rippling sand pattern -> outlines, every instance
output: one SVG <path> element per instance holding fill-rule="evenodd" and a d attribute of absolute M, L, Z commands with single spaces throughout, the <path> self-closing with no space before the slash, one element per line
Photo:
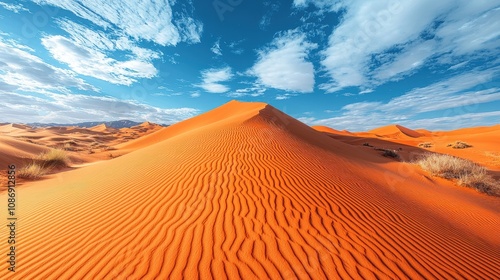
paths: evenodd
<path fill-rule="evenodd" d="M 412 165 L 393 162 L 336 140 L 301 123 L 263 103 L 241 103 L 233 101 L 214 111 L 164 129 L 148 136 L 149 145 L 137 142 L 137 150 L 118 158 L 55 175 L 52 179 L 32 183 L 18 191 L 18 271 L 14 274 L 7 271 L 7 262 L 1 261 L 0 279 L 297 279 L 435 279 L 498 279 L 500 264 L 500 207 L 497 199 L 444 183 L 438 187 Z M 1 227 L 0 236 L 8 236 L 6 227 Z M 1 246 L 1 255 L 6 256 L 6 246 Z M 0 219 L 5 220 L 5 211 L 1 211 Z M 4 192 L 0 201 L 7 200 Z M 405 165 L 405 173 L 399 168 Z"/>

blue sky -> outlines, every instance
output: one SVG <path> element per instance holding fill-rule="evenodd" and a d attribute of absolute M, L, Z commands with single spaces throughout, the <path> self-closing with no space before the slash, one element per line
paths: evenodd
<path fill-rule="evenodd" d="M 176 1 L 94 0 L 53 0 L 0 1 L 0 122 L 72 122 L 126 119 L 171 124 L 209 110 L 233 99 L 265 102 L 310 125 L 325 125 L 338 129 L 359 131 L 396 123 L 412 128 L 445 129 L 500 123 L 500 1 L 426 0 L 413 1 L 401 0 L 352 1 L 336 0 L 253 1 L 245 0 Z"/>

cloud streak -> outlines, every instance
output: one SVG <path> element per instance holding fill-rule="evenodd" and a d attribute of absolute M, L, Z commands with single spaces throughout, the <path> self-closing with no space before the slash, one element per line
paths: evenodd
<path fill-rule="evenodd" d="M 59 68 L 51 65 L 45 62 L 39 57 L 34 55 L 34 50 L 13 40 L 4 38 L 0 35 L 0 89 L 13 91 L 15 90 L 39 92 L 50 91 L 68 92 L 71 87 L 80 90 L 98 91 L 98 89 L 87 83 L 82 79 L 77 77 L 73 71 Z"/>
<path fill-rule="evenodd" d="M 170 45 L 176 45 L 180 42 L 196 43 L 200 42 L 201 35 L 203 28 L 202 23 L 192 18 L 190 13 L 184 11 L 175 13 L 171 10 L 176 1 L 159 0 L 155 1 L 113 0 L 106 1 L 88 0 L 76 1 L 54 0 L 32 0 L 41 5 L 52 5 L 67 10 L 84 19 L 88 20 L 105 29 L 113 29 L 118 30 L 137 40 L 141 39 L 153 42 L 163 46 Z"/>
<path fill-rule="evenodd" d="M 5 8 L 3 9 L 9 10 L 15 13 L 25 12 L 29 12 L 30 11 L 21 4 L 13 4 L 2 2 L 0 2 L 0 7 Z"/>
<path fill-rule="evenodd" d="M 45 123 L 56 122 L 63 123 L 89 121 L 105 121 L 123 119 L 142 120 L 165 124 L 172 124 L 193 116 L 199 112 L 196 108 L 160 108 L 130 100 L 121 100 L 111 97 L 82 95 L 78 94 L 61 94 L 46 92 L 42 98 L 27 94 L 21 94 L 10 92 L 0 91 L 0 97 L 3 101 L 0 107 L 0 113 L 3 117 L 3 120 L 9 122 L 22 122 L 26 123 L 37 121 Z M 78 107 L 73 105 L 78 103 Z"/>
<path fill-rule="evenodd" d="M 449 129 L 463 127 L 470 124 L 477 125 L 478 118 L 474 123 L 466 118 L 467 115 L 486 118 L 493 116 L 489 114 L 476 112 L 478 104 L 500 101 L 500 88 L 493 86 L 484 86 L 490 82 L 499 77 L 499 69 L 492 69 L 482 71 L 473 71 L 472 73 L 460 74 L 443 81 L 437 82 L 428 86 L 414 89 L 400 96 L 393 98 L 387 102 L 377 101 L 351 103 L 342 107 L 340 116 L 323 119 L 306 118 L 302 120 L 311 124 L 331 126 L 338 129 L 365 130 L 393 123 L 398 123 L 414 128 L 423 127 L 429 129 Z M 420 114 L 431 112 L 442 117 L 428 118 L 419 118 Z M 461 122 L 451 123 L 451 120 L 461 120 Z M 450 120 L 442 123 L 437 120 Z M 365 120 L 371 120 L 368 125 Z M 489 120 L 490 124 L 496 122 Z M 483 121 L 488 121 L 484 119 L 478 120 Z"/>
<path fill-rule="evenodd" d="M 230 67 L 226 67 L 222 68 L 215 68 L 204 70 L 201 73 L 202 79 L 202 83 L 196 86 L 202 88 L 206 91 L 212 93 L 224 93 L 230 90 L 230 88 L 222 83 L 230 80 L 233 76 L 232 72 Z"/>

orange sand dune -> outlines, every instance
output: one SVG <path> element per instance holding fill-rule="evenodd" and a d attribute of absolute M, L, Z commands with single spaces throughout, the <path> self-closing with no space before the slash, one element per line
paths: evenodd
<path fill-rule="evenodd" d="M 474 134 L 478 134 L 492 132 L 496 132 L 500 131 L 500 124 L 496 125 L 490 126 L 477 127 L 467 128 L 456 129 L 458 130 L 447 131 L 441 132 L 443 133 L 451 135 L 461 135 Z"/>
<path fill-rule="evenodd" d="M 119 130 L 114 128 L 106 126 L 105 124 L 102 124 L 89 128 L 89 130 L 97 132 L 116 132 Z"/>
<path fill-rule="evenodd" d="M 415 129 L 414 131 L 418 133 L 423 136 L 431 136 L 432 134 L 432 132 L 428 130 L 424 129 Z"/>
<path fill-rule="evenodd" d="M 369 131 L 369 133 L 372 133 L 378 135 L 392 138 L 396 138 L 402 136 L 416 138 L 421 136 L 421 134 L 415 131 L 400 125 L 390 125 L 378 128 Z"/>
<path fill-rule="evenodd" d="M 426 142 L 430 142 L 434 145 L 432 150 L 440 153 L 444 153 L 471 160 L 479 163 L 487 167 L 492 170 L 500 171 L 500 125 L 489 127 L 469 128 L 445 132 L 436 132 L 431 136 L 426 138 Z M 457 141 L 462 141 L 467 143 L 473 147 L 463 149 L 452 149 L 446 145 Z"/>
<path fill-rule="evenodd" d="M 238 107 L 233 105 L 238 103 L 237 101 L 233 100 L 222 106 L 210 111 L 179 123 L 174 124 L 168 127 L 160 129 L 160 130 L 139 139 L 116 146 L 125 149 L 136 149 L 146 147 L 175 136 L 180 135 L 191 130 L 212 124 L 217 122 L 221 122 L 233 119 L 245 113 L 240 111 Z M 251 105 L 245 105 L 252 108 L 257 109 L 261 108 L 265 103 L 251 103 Z"/>
<path fill-rule="evenodd" d="M 22 200 L 17 211 L 22 220 L 17 241 L 18 272 L 8 273 L 6 261 L 0 263 L 0 279 L 310 279 L 434 279 L 492 279 L 497 278 L 500 265 L 500 208 L 499 199 L 454 186 L 445 180 L 429 178 L 412 165 L 393 161 L 375 162 L 371 155 L 336 140 L 301 123 L 264 103 L 241 103 L 233 101 L 210 112 L 161 130 L 133 143 L 140 149 L 118 158 L 56 175 L 53 179 L 33 183 L 17 190 Z M 7 237 L 7 227 L 0 227 L 0 234 Z M 7 255 L 6 246 L 0 246 L 0 255 Z M 0 218 L 5 220 L 5 211 L 0 211 Z M 0 199 L 6 201 L 5 192 Z"/>
<path fill-rule="evenodd" d="M 25 132 L 31 128 L 27 126 L 19 124 L 5 124 L 0 126 L 0 134 L 12 134 Z"/>
<path fill-rule="evenodd" d="M 49 150 L 49 148 L 37 145 L 5 136 L 0 136 L 0 165 L 5 169 L 7 165 L 14 164 L 18 165 L 26 161 L 26 159 L 32 157 L 33 155 L 41 153 Z"/>
<path fill-rule="evenodd" d="M 32 128 L 24 125 L 12 124 L 7 124 L 0 126 L 0 184 L 7 182 L 6 171 L 8 164 L 16 164 L 18 169 L 23 167 L 32 162 L 32 159 L 47 151 L 51 148 L 61 149 L 65 150 L 70 160 L 69 165 L 88 163 L 100 160 L 114 158 L 124 154 L 128 151 L 120 151 L 113 147 L 114 145 L 125 142 L 130 139 L 136 139 L 163 128 L 161 126 L 150 123 L 146 123 L 139 126 L 122 130 L 112 129 L 101 126 L 95 127 L 96 131 L 85 128 L 75 127 L 42 127 Z M 58 172 L 63 171 L 63 169 L 55 169 L 50 172 Z M 1 191 L 5 187 L 0 187 Z"/>
<path fill-rule="evenodd" d="M 354 134 L 346 130 L 341 130 L 343 131 L 338 130 L 325 126 L 312 126 L 312 128 L 318 131 L 322 132 L 331 133 L 329 134 L 347 135 L 354 135 Z"/>

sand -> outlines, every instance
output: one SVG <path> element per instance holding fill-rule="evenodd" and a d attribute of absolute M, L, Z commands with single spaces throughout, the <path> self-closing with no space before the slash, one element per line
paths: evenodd
<path fill-rule="evenodd" d="M 105 160 L 120 156 L 129 152 L 115 147 L 119 144 L 134 140 L 159 130 L 163 127 L 150 123 L 144 123 L 130 128 L 115 129 L 107 127 L 103 124 L 92 128 L 70 127 L 60 127 L 34 128 L 26 125 L 14 124 L 5 124 L 0 126 L 0 191 L 5 190 L 5 186 L 7 181 L 6 175 L 7 165 L 14 164 L 20 168 L 30 163 L 39 155 L 52 149 L 61 149 L 65 150 L 70 161 L 70 166 Z M 63 170 L 50 170 L 51 173 L 56 173 Z M 24 183 L 23 178 L 18 181 Z"/>
<path fill-rule="evenodd" d="M 414 130 L 405 127 L 400 125 L 388 125 L 390 126 L 386 126 L 371 130 L 368 132 L 379 136 L 383 136 L 393 138 L 403 137 L 404 136 L 413 138 L 417 138 L 423 135 Z"/>
<path fill-rule="evenodd" d="M 51 179 L 31 183 L 19 189 L 19 203 L 18 270 L 15 274 L 7 272 L 7 263 L 0 262 L 0 279 L 312 279 L 443 279 L 497 279 L 500 265 L 500 208 L 499 199 L 456 186 L 445 180 L 429 178 L 414 165 L 393 161 L 315 130 L 263 103 L 242 103 L 233 101 L 210 112 L 131 141 L 127 149 L 134 150 L 121 157 L 54 175 Z M 0 246 L 0 254 L 6 255 L 7 246 Z M 7 237 L 6 227 L 1 227 L 0 234 Z M 0 219 L 5 220 L 5 211 L 0 211 Z M 7 201 L 3 192 L 0 201 Z"/>

